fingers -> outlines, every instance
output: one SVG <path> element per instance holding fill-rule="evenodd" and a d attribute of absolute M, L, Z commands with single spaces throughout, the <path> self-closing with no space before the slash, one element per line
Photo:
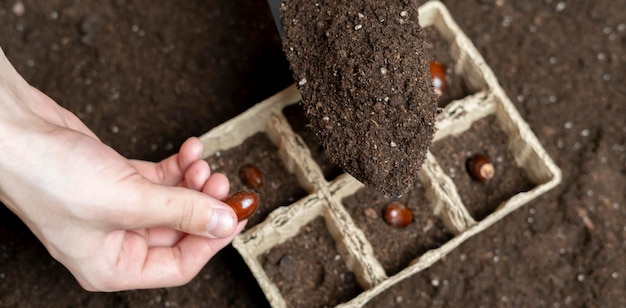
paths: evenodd
<path fill-rule="evenodd" d="M 209 178 L 210 174 L 210 168 L 207 161 L 203 160 L 197 160 L 190 165 L 188 169 L 184 173 L 184 178 L 181 186 L 195 190 L 200 191 L 203 187 Z"/>
<path fill-rule="evenodd" d="M 189 138 L 182 144 L 178 154 L 178 162 L 181 170 L 186 170 L 193 163 L 197 161 L 202 159 L 203 146 L 201 141 L 196 137 Z"/>
<path fill-rule="evenodd" d="M 220 173 L 216 173 L 211 175 L 202 188 L 202 192 L 219 200 L 224 200 L 228 196 L 230 185 L 228 178 L 224 175 Z"/>
<path fill-rule="evenodd" d="M 129 275 L 127 269 L 133 265 L 125 264 L 133 261 L 123 259 L 119 260 L 117 266 L 121 272 L 118 277 L 125 277 L 119 280 L 124 285 L 118 285 L 119 290 L 130 289 L 136 289 L 168 287 L 182 285 L 188 282 L 199 273 L 199 272 L 215 254 L 231 242 L 235 235 L 240 232 L 246 224 L 242 222 L 237 225 L 235 232 L 226 238 L 218 239 L 209 239 L 201 237 L 189 235 L 184 237 L 173 247 L 153 247 L 148 250 L 145 260 L 141 266 L 141 274 L 135 274 Z"/>
<path fill-rule="evenodd" d="M 148 162 L 136 160 L 132 160 L 131 163 L 140 174 L 152 182 L 163 185 L 173 186 L 179 184 L 183 179 L 186 171 L 193 165 L 199 161 L 203 161 L 201 158 L 203 149 L 203 145 L 199 139 L 195 137 L 191 137 L 183 143 L 178 153 L 167 158 L 157 163 Z M 197 171 L 202 168 L 198 165 L 195 172 L 206 176 L 210 175 L 210 168 L 207 164 L 201 167 L 207 169 L 201 172 Z M 194 179 L 196 182 L 201 180 Z"/>
<path fill-rule="evenodd" d="M 177 243 L 186 233 L 166 227 L 152 227 L 154 228 L 145 229 L 144 237 L 145 237 L 149 247 L 164 246 L 171 246 Z M 202 192 L 218 200 L 223 200 L 228 196 L 229 190 L 229 180 L 224 174 L 216 173 L 210 177 L 202 188 Z"/>
<path fill-rule="evenodd" d="M 237 218 L 234 211 L 226 204 L 201 192 L 181 187 L 174 187 L 162 186 L 145 181 L 137 185 L 131 185 L 135 195 L 129 201 L 133 206 L 124 207 L 124 213 L 119 213 L 116 217 L 123 217 L 120 227 L 130 230 L 134 229 L 156 227 L 166 227 L 187 233 L 210 238 L 224 238 L 232 235 L 237 224 Z"/>
<path fill-rule="evenodd" d="M 147 229 L 139 229 L 139 226 L 134 226 L 133 230 L 145 230 L 144 235 L 149 247 L 162 246 L 171 246 L 178 242 L 186 233 L 167 227 L 154 227 Z M 229 192 L 229 180 L 225 175 L 218 173 L 211 175 L 205 182 L 201 188 L 194 187 L 190 189 L 202 190 L 202 192 L 218 200 L 222 200 L 226 198 Z"/>
<path fill-rule="evenodd" d="M 168 228 L 164 227 L 153 227 L 155 228 L 143 229 L 145 233 L 143 235 L 146 240 L 148 247 L 157 247 L 162 246 L 169 247 L 173 246 L 181 240 L 186 234 L 182 232 Z"/>
<path fill-rule="evenodd" d="M 196 276 L 197 274 L 215 254 L 231 242 L 235 235 L 239 233 L 243 228 L 245 224 L 241 223 L 236 227 L 236 232 L 226 238 L 220 239 L 210 239 L 194 236 L 186 236 L 175 246 L 171 248 L 152 248 L 148 253 L 143 273 L 140 277 L 144 280 L 148 288 L 167 286 L 181 285 L 186 283 Z"/>

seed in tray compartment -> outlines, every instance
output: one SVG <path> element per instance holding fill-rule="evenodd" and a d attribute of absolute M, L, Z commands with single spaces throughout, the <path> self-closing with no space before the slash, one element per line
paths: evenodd
<path fill-rule="evenodd" d="M 474 180 L 481 182 L 486 182 L 493 178 L 495 174 L 495 169 L 489 158 L 483 155 L 478 154 L 471 157 L 467 162 L 467 170 Z"/>
<path fill-rule="evenodd" d="M 250 188 L 255 189 L 260 189 L 263 185 L 263 174 L 259 168 L 253 165 L 248 164 L 243 166 L 240 170 L 240 177 L 244 184 Z"/>
<path fill-rule="evenodd" d="M 441 96 L 446 87 L 446 71 L 445 66 L 435 61 L 430 61 L 430 69 L 433 86 L 437 95 Z"/>
<path fill-rule="evenodd" d="M 384 213 L 384 217 L 386 222 L 390 225 L 397 227 L 404 227 L 411 223 L 413 219 L 413 215 L 411 210 L 406 206 L 398 202 L 392 202 L 385 208 Z"/>
<path fill-rule="evenodd" d="M 259 194 L 253 191 L 245 191 L 240 191 L 226 198 L 224 201 L 226 203 L 234 210 L 237 216 L 239 221 L 249 218 L 253 214 L 257 207 L 259 202 Z"/>

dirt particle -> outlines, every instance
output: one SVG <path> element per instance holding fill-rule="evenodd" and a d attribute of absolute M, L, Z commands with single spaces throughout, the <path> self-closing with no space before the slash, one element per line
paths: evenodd
<path fill-rule="evenodd" d="M 368 207 L 369 208 L 365 208 L 364 211 L 365 216 L 370 219 L 378 219 L 378 214 L 374 208 Z"/>

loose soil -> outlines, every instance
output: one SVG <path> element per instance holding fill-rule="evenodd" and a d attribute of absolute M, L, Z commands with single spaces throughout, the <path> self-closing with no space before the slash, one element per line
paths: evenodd
<path fill-rule="evenodd" d="M 286 302 L 288 307 L 331 307 L 349 300 L 363 291 L 358 285 L 354 274 L 348 270 L 336 247 L 335 241 L 327 229 L 324 217 L 319 217 L 301 228 L 299 234 L 279 245 L 274 247 L 263 255 L 259 256 L 259 261 L 263 266 L 270 280 L 278 287 Z"/>
<path fill-rule="evenodd" d="M 395 286 L 375 299 L 371 307 L 491 306 L 626 307 L 626 190 L 626 74 L 626 0 L 602 1 L 545 1 L 443 0 L 457 22 L 485 58 L 505 90 L 549 154 L 563 170 L 563 182 L 558 187 L 468 241 L 432 267 Z M 141 0 L 123 1 L 23 0 L 25 11 L 19 16 L 11 10 L 16 1 L 0 1 L 0 45 L 27 80 L 79 116 L 102 140 L 127 157 L 156 160 L 169 156 L 189 136 L 201 134 L 294 82 L 265 1 L 180 1 L 158 2 Z M 82 290 L 64 267 L 54 261 L 21 221 L 2 206 L 0 220 L 0 306 L 79 306 L 100 307 L 193 306 L 238 307 L 267 306 L 264 296 L 236 251 L 229 246 L 212 259 L 193 281 L 182 287 L 109 293 L 92 293 Z"/>
<path fill-rule="evenodd" d="M 430 149 L 443 170 L 454 182 L 462 201 L 474 219 L 478 221 L 495 211 L 500 204 L 518 193 L 528 191 L 536 186 L 528 177 L 524 169 L 517 165 L 508 145 L 509 138 L 502 129 L 496 117 L 491 115 L 474 122 L 470 129 L 457 136 L 450 136 L 434 143 Z M 489 158 L 495 169 L 494 177 L 490 180 L 483 183 L 472 178 L 467 169 L 467 161 L 476 154 L 484 155 Z"/>
<path fill-rule="evenodd" d="M 286 169 L 283 162 L 278 154 L 278 150 L 265 133 L 258 133 L 246 139 L 240 146 L 219 152 L 206 159 L 213 171 L 225 174 L 228 178 L 231 185 L 230 189 L 231 193 L 252 188 L 245 185 L 241 178 L 240 173 L 241 168 L 246 165 L 256 166 L 262 172 L 263 186 L 254 190 L 259 193 L 259 204 L 256 210 L 248 220 L 246 229 L 250 228 L 263 221 L 277 207 L 289 205 L 307 195 L 306 191 L 300 186 L 296 176 Z"/>
<path fill-rule="evenodd" d="M 376 0 L 354 1 L 324 1 L 286 0 L 281 8 L 285 33 L 284 49 L 292 68 L 312 127 L 331 161 L 371 188 L 393 196 L 398 196 L 405 192 L 414 181 L 425 158 L 426 151 L 432 140 L 437 106 L 424 45 L 424 36 L 418 22 L 417 6 L 411 0 L 400 0 L 392 2 L 381 2 Z"/>
<path fill-rule="evenodd" d="M 405 268 L 415 259 L 427 251 L 439 247 L 453 237 L 445 228 L 442 221 L 432 213 L 430 202 L 426 197 L 425 190 L 420 181 L 415 183 L 401 199 L 391 198 L 366 187 L 361 189 L 354 194 L 343 199 L 343 204 L 350 214 L 358 228 L 362 230 L 373 248 L 376 259 L 380 262 L 388 276 L 393 275 Z M 398 202 L 407 206 L 413 214 L 413 221 L 405 227 L 390 226 L 384 219 L 384 210 L 391 202 Z"/>
<path fill-rule="evenodd" d="M 309 149 L 312 157 L 321 169 L 326 180 L 331 181 L 344 172 L 340 167 L 329 160 L 323 147 L 322 147 L 310 126 L 309 121 L 304 112 L 303 106 L 300 103 L 298 104 L 288 106 L 283 109 L 283 113 L 287 119 L 289 124 L 293 131 L 301 137 Z"/>

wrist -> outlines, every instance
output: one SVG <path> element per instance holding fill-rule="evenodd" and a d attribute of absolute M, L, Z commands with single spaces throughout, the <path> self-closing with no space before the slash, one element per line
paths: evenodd
<path fill-rule="evenodd" d="M 18 122 L 29 113 L 30 113 L 25 103 L 25 99 L 29 94 L 30 90 L 30 86 L 15 69 L 11 64 L 0 47 L 0 125 L 6 125 Z M 0 134 L 4 134 L 5 130 L 0 130 Z"/>

